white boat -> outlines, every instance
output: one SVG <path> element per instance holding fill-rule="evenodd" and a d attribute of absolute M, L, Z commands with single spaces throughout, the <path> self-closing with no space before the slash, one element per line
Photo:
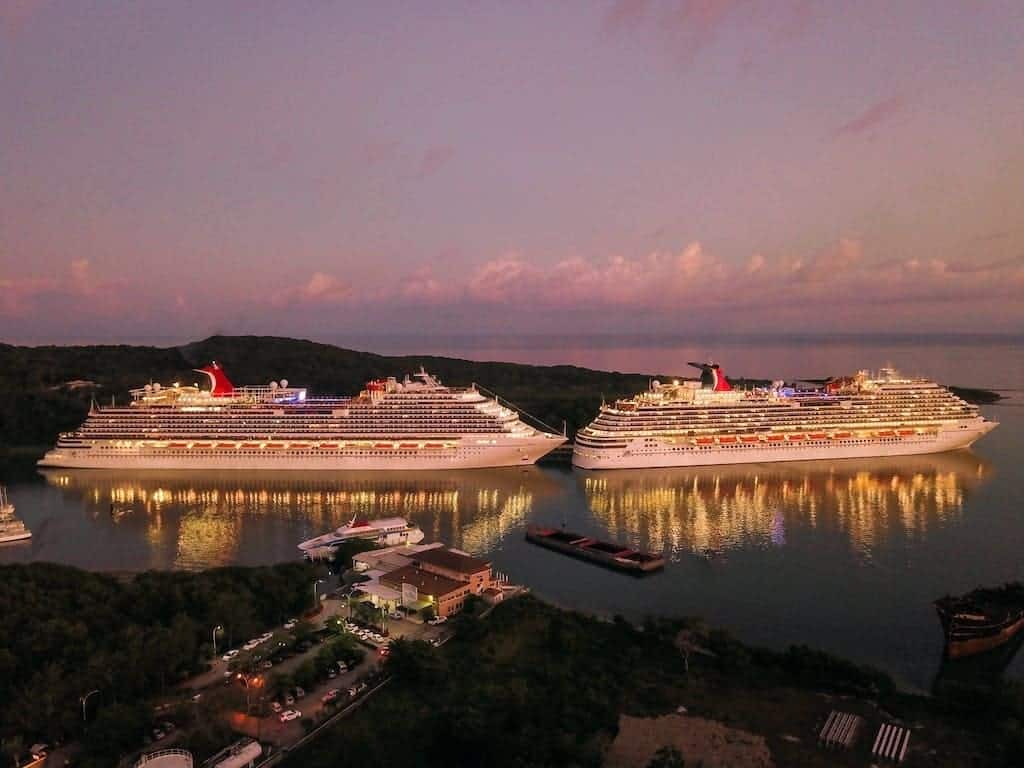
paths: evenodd
<path fill-rule="evenodd" d="M 392 517 L 370 520 L 353 517 L 349 523 L 325 534 L 303 542 L 297 546 L 303 554 L 311 559 L 329 558 L 335 549 L 343 543 L 356 539 L 369 541 L 381 547 L 388 547 L 420 543 L 425 537 L 421 529 L 401 517 Z"/>
<path fill-rule="evenodd" d="M 371 380 L 356 398 L 311 397 L 304 388 L 290 387 L 285 379 L 265 386 L 234 387 L 221 367 L 215 363 L 197 371 L 208 377 L 210 387 L 152 384 L 132 391 L 132 403 L 121 407 L 93 407 L 79 430 L 61 435 L 56 446 L 38 462 L 40 466 L 69 468 L 310 470 L 447 469 L 528 465 L 566 441 L 563 436 L 527 425 L 516 411 L 474 387 L 450 388 L 421 369 L 415 378 Z"/>
<path fill-rule="evenodd" d="M 649 392 L 602 406 L 596 419 L 576 435 L 572 464 L 583 469 L 602 469 L 694 466 L 892 456 L 943 452 L 967 447 L 998 425 L 980 415 L 977 407 L 964 401 L 944 387 L 926 379 L 902 377 L 894 369 L 883 369 L 873 376 L 862 370 L 856 376 L 830 380 L 818 388 L 799 388 L 776 382 L 769 387 L 743 390 L 733 388 L 718 364 L 690 363 L 703 371 L 700 381 L 652 382 Z"/>
<path fill-rule="evenodd" d="M 10 501 L 5 488 L 0 485 L 0 544 L 27 540 L 33 535 L 22 521 L 16 518 L 14 505 Z"/>

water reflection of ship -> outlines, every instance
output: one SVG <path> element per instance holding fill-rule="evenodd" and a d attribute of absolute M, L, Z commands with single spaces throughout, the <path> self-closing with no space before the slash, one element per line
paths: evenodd
<path fill-rule="evenodd" d="M 924 537 L 930 527 L 947 522 L 962 512 L 965 495 L 992 471 L 989 465 L 969 451 L 902 458 L 698 468 L 619 470 L 612 472 L 581 472 L 577 475 L 592 512 L 612 534 L 627 538 L 632 546 L 698 554 L 747 546 L 785 546 L 788 527 L 813 527 L 838 530 L 865 554 L 896 532 L 909 537 Z"/>
<path fill-rule="evenodd" d="M 522 525 L 537 495 L 553 494 L 559 486 L 547 471 L 532 467 L 408 473 L 396 472 L 351 472 L 328 478 L 322 473 L 282 472 L 207 472 L 183 473 L 152 471 L 45 470 L 47 482 L 70 496 L 79 497 L 95 522 L 140 528 L 154 549 L 173 547 L 177 552 L 173 564 L 178 567 L 200 567 L 237 562 L 246 519 L 267 518 L 293 524 L 299 538 L 339 526 L 356 515 L 370 518 L 400 516 L 421 527 L 429 540 L 442 540 L 472 552 L 486 552 L 512 528 Z M 284 551 L 292 553 L 297 534 L 289 533 Z M 131 509 L 135 515 L 110 515 L 111 510 Z"/>

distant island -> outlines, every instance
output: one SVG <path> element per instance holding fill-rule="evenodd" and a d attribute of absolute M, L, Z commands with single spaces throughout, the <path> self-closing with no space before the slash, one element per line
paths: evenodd
<path fill-rule="evenodd" d="M 285 378 L 316 393 L 357 394 L 368 380 L 414 372 L 422 366 L 447 383 L 458 385 L 479 384 L 560 432 L 564 426 L 570 436 L 593 419 L 602 401 L 629 396 L 646 389 L 653 378 L 671 378 L 673 371 L 647 374 L 598 371 L 570 365 L 540 366 L 499 362 L 480 362 L 436 356 L 386 356 L 297 339 L 256 336 L 216 336 L 178 347 L 111 345 L 29 347 L 0 344 L 0 389 L 5 395 L 0 402 L 0 447 L 9 452 L 37 455 L 53 444 L 59 432 L 76 428 L 84 419 L 91 402 L 126 402 L 130 390 L 149 382 L 199 383 L 203 378 L 193 370 L 216 359 L 238 384 L 257 384 Z M 959 396 L 972 403 L 993 403 L 1001 396 L 988 390 L 950 387 Z M 740 379 L 734 381 L 738 386 L 768 383 L 760 380 Z"/>

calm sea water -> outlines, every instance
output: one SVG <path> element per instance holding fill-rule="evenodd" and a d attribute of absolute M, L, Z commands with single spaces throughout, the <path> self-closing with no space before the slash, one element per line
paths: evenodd
<path fill-rule="evenodd" d="M 961 340 L 956 343 L 720 343 L 703 348 L 667 341 L 618 343 L 550 339 L 531 350 L 522 340 L 418 342 L 393 339 L 373 347 L 382 352 L 435 354 L 669 373 L 683 372 L 685 360 L 713 357 L 739 376 L 813 377 L 890 364 L 949 383 L 1001 389 L 1008 399 L 983 411 L 1002 425 L 968 452 L 892 460 L 816 462 L 720 468 L 586 472 L 544 467 L 426 473 L 351 473 L 338 477 L 312 473 L 185 473 L 93 471 L 38 471 L 23 464 L 0 465 L 0 472 L 20 515 L 36 534 L 30 544 L 0 546 L 0 563 L 47 559 L 93 569 L 201 568 L 214 565 L 270 563 L 297 557 L 296 543 L 347 521 L 354 515 L 405 515 L 434 538 L 491 558 L 497 569 L 559 604 L 609 615 L 700 615 L 751 642 L 777 647 L 800 641 L 884 668 L 908 686 L 927 689 L 939 668 L 943 641 L 930 601 L 943 594 L 1024 577 L 1024 494 L 1018 474 L 1024 454 L 1024 351 L 1016 344 Z M 623 576 L 531 546 L 522 537 L 527 522 L 554 523 L 666 553 L 670 563 L 664 572 L 642 580 Z M 702 554 L 707 547 L 722 550 L 723 556 L 709 561 Z M 1024 675 L 1024 663 L 1017 659 L 1008 674 Z"/>

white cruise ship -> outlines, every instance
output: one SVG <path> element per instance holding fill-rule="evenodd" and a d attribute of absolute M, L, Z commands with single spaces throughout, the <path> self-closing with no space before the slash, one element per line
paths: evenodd
<path fill-rule="evenodd" d="M 718 365 L 690 363 L 702 370 L 701 381 L 653 382 L 649 391 L 602 407 L 596 419 L 576 435 L 572 464 L 587 469 L 691 466 L 889 456 L 943 452 L 967 447 L 998 425 L 979 416 L 978 409 L 931 380 L 903 377 L 891 369 L 883 369 L 875 377 L 862 370 L 856 376 L 831 380 L 817 389 L 799 389 L 776 382 L 769 388 L 745 390 L 734 389 Z"/>
<path fill-rule="evenodd" d="M 32 537 L 31 532 L 22 521 L 15 516 L 15 508 L 9 499 L 5 488 L 0 485 L 0 544 L 23 541 Z"/>
<path fill-rule="evenodd" d="M 422 370 L 413 378 L 370 381 L 357 398 L 309 397 L 305 389 L 290 387 L 286 380 L 266 386 L 234 387 L 217 363 L 198 370 L 209 377 L 210 387 L 149 385 L 132 391 L 132 403 L 122 407 L 93 407 L 80 429 L 60 435 L 57 445 L 38 462 L 40 466 L 74 468 L 161 469 L 337 470 L 376 469 L 406 470 L 493 467 L 531 464 L 566 440 L 563 436 L 534 428 L 523 422 L 517 413 L 474 387 L 448 388 Z"/>
<path fill-rule="evenodd" d="M 354 517 L 349 523 L 334 530 L 299 544 L 298 548 L 310 559 L 321 559 L 330 557 L 337 546 L 354 539 L 367 540 L 381 547 L 387 547 L 419 543 L 425 538 L 422 530 L 401 517 L 392 517 L 370 520 Z"/>

